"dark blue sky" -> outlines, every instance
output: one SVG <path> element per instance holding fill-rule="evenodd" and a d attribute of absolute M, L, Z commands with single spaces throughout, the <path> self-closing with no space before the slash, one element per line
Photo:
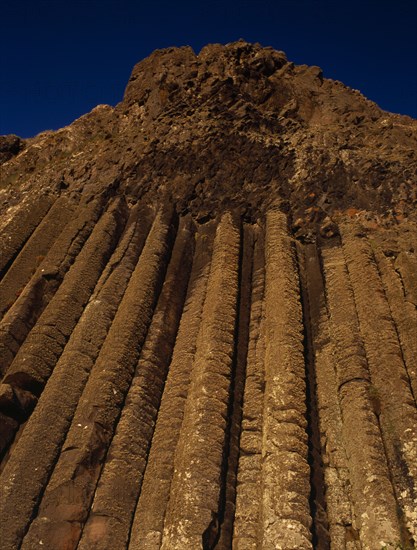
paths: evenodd
<path fill-rule="evenodd" d="M 121 98 L 133 65 L 156 49 L 171 46 L 191 45 L 197 52 L 208 42 L 226 43 L 242 38 L 285 51 L 289 59 L 295 62 L 321 66 L 326 77 L 337 79 L 358 90 L 387 110 L 417 117 L 417 2 L 413 0 L 263 0 L 161 1 L 147 2 L 124 0 L 54 0 L 11 0 L 2 4 L 0 16 L 0 134 L 15 133 L 23 137 L 30 137 L 46 129 L 56 129 L 68 124 L 100 103 L 116 104 Z"/>

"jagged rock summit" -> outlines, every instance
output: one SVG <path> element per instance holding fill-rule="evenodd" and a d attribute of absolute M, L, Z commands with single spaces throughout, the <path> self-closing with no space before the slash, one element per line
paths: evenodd
<path fill-rule="evenodd" d="M 417 540 L 417 239 L 416 213 L 417 120 L 385 112 L 354 90 L 324 77 L 319 67 L 296 66 L 281 52 L 240 41 L 226 45 L 208 45 L 197 56 L 190 47 L 159 50 L 134 67 L 122 102 L 114 107 L 100 105 L 67 127 L 25 140 L 13 135 L 0 137 L 0 545 L 2 550 L 248 550 L 377 550 L 415 547 Z"/>
<path fill-rule="evenodd" d="M 0 143 L 1 159 L 8 161 L 2 168 L 2 180 L 20 201 L 19 191 L 28 190 L 32 193 L 57 192 L 61 186 L 89 198 L 116 184 L 134 201 L 144 198 L 151 201 L 164 195 L 172 197 L 180 212 L 190 211 L 196 219 L 214 217 L 224 208 L 237 207 L 250 218 L 255 217 L 278 199 L 306 229 L 312 217 L 315 223 L 336 212 L 352 208 L 393 218 L 415 213 L 417 198 L 416 184 L 417 162 L 417 122 L 409 117 L 386 113 L 359 93 L 338 82 L 325 79 L 319 67 L 297 66 L 287 60 L 284 53 L 241 41 L 226 45 L 208 45 L 197 56 L 190 47 L 159 50 L 134 67 L 123 101 L 114 108 L 102 105 L 62 130 L 44 133 L 23 142 L 8 136 Z"/>

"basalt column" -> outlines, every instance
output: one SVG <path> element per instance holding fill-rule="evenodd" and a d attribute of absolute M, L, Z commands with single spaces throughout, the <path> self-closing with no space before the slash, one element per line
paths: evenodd
<path fill-rule="evenodd" d="M 227 212 L 217 227 L 206 297 L 184 417 L 175 456 L 175 465 L 161 548 L 165 550 L 194 550 L 209 546 L 216 537 L 216 522 L 219 511 L 219 502 L 222 479 L 222 465 L 230 390 L 237 305 L 239 248 L 240 233 L 238 222 Z"/>
<path fill-rule="evenodd" d="M 278 548 L 297 550 L 312 548 L 310 531 L 311 521 L 309 505 L 310 492 L 306 420 L 305 374 L 302 314 L 295 250 L 287 231 L 287 220 L 285 215 L 277 211 L 269 211 L 266 221 L 265 248 L 266 272 L 265 277 L 265 383 L 263 417 L 261 499 L 262 548 L 268 550 Z"/>

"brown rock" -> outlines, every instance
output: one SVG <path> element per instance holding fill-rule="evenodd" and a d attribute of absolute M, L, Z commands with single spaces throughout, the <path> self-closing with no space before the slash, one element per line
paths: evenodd
<path fill-rule="evenodd" d="M 189 47 L 158 50 L 134 67 L 123 100 L 115 107 L 101 105 L 63 129 L 23 141 L 15 136 L 0 136 L 0 456 L 0 550 L 108 550 L 237 550 L 262 549 L 371 550 L 414 547 L 417 543 L 417 366 L 416 362 L 417 304 L 417 121 L 385 112 L 358 92 L 324 77 L 320 68 L 290 63 L 283 53 L 241 40 L 227 45 L 207 45 L 198 55 Z"/>

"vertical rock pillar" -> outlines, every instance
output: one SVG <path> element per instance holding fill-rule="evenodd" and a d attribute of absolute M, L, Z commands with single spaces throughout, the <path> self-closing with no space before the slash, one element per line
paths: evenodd
<path fill-rule="evenodd" d="M 238 290 L 238 270 L 240 233 L 230 214 L 225 214 L 218 226 L 215 239 L 210 273 L 188 396 L 180 435 L 175 456 L 175 466 L 161 547 L 164 550 L 195 550 L 212 546 L 212 539 L 216 539 L 216 527 L 222 481 L 223 448 L 225 443 L 229 396 L 233 357 Z"/>
<path fill-rule="evenodd" d="M 262 548 L 293 550 L 311 549 L 309 497 L 310 489 L 309 476 L 305 390 L 305 369 L 303 347 L 302 309 L 299 297 L 299 282 L 294 248 L 287 233 L 286 215 L 274 210 L 267 213 L 265 246 L 266 262 L 265 299 L 265 325 L 266 337 L 264 415 L 262 457 L 262 523 L 263 533 Z"/>

